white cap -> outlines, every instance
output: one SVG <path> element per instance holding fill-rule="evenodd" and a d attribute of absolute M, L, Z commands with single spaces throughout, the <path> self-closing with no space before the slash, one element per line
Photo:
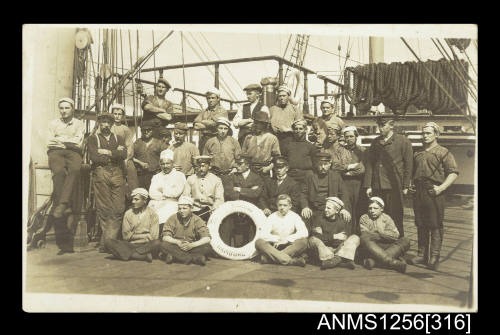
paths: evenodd
<path fill-rule="evenodd" d="M 385 204 L 383 200 L 379 197 L 372 197 L 371 196 L 370 201 L 377 202 L 381 207 L 385 207 Z"/>
<path fill-rule="evenodd" d="M 134 197 L 136 195 L 140 195 L 146 198 L 146 199 L 149 198 L 149 194 L 147 190 L 143 188 L 136 188 L 131 192 L 131 196 Z"/>
<path fill-rule="evenodd" d="M 337 197 L 328 197 L 327 199 L 326 197 L 326 202 L 332 202 L 338 206 L 342 209 L 344 206 L 344 204 L 342 200 Z"/>
<path fill-rule="evenodd" d="M 174 152 L 170 149 L 165 149 L 167 150 L 163 150 L 160 154 L 160 160 L 173 160 L 174 158 Z"/>
<path fill-rule="evenodd" d="M 58 104 L 58 105 L 62 102 L 66 102 L 70 103 L 74 108 L 74 100 L 68 97 L 64 98 L 59 99 Z"/>
<path fill-rule="evenodd" d="M 111 110 L 112 111 L 114 109 L 120 109 L 125 112 L 125 110 L 124 105 L 116 103 L 114 103 L 113 105 L 112 103 Z"/>
<path fill-rule="evenodd" d="M 219 98 L 221 95 L 221 94 L 220 90 L 215 87 L 213 87 L 209 89 L 206 91 L 206 95 L 207 94 L 211 93 L 217 95 Z"/>
<path fill-rule="evenodd" d="M 180 196 L 178 201 L 178 205 L 188 205 L 193 206 L 194 202 L 194 201 L 191 197 L 182 195 L 184 196 Z"/>
<path fill-rule="evenodd" d="M 354 131 L 352 132 L 356 135 L 354 136 L 358 136 L 359 134 L 356 127 L 354 126 L 347 126 L 343 129 L 343 133 L 345 133 L 349 131 Z"/>

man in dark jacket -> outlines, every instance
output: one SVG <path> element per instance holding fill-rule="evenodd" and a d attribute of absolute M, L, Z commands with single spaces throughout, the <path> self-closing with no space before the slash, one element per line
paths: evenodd
<path fill-rule="evenodd" d="M 321 215 L 325 207 L 327 197 L 338 197 L 344 202 L 345 206 L 339 213 L 345 221 L 350 222 L 351 218 L 351 206 L 348 197 L 348 193 L 345 187 L 342 179 L 339 173 L 335 170 L 331 170 L 331 157 L 329 153 L 321 151 L 316 155 L 314 164 L 315 168 L 313 174 L 306 176 L 305 182 L 302 186 L 301 199 L 301 214 L 310 230 L 310 220 L 313 215 Z"/>
<path fill-rule="evenodd" d="M 264 105 L 260 98 L 262 91 L 262 87 L 258 84 L 250 84 L 244 88 L 248 101 L 248 103 L 242 105 L 235 115 L 232 122 L 235 128 L 239 129 L 238 136 L 238 141 L 241 147 L 242 147 L 245 139 L 247 135 L 251 133 L 251 128 L 253 124 L 253 114 L 261 110 Z"/>
<path fill-rule="evenodd" d="M 379 117 L 377 120 L 381 134 L 380 136 L 374 139 L 367 153 L 365 177 L 363 182 L 368 198 L 374 195 L 383 199 L 385 203 L 385 211 L 394 221 L 400 233 L 400 237 L 404 237 L 403 224 L 403 210 L 404 206 L 403 195 L 406 195 L 410 184 L 413 165 L 413 151 L 411 143 L 405 136 L 394 133 L 394 117 Z"/>
<path fill-rule="evenodd" d="M 264 187 L 264 183 L 261 177 L 250 169 L 250 165 L 251 157 L 247 155 L 240 155 L 235 161 L 237 172 L 224 178 L 224 197 L 226 201 L 237 200 L 241 200 L 246 201 L 258 206 L 258 200 L 262 193 Z M 230 245 L 231 235 L 238 233 L 243 235 L 241 240 L 235 235 L 235 246 L 242 246 L 249 242 L 255 234 L 255 225 L 248 220 L 248 217 L 237 214 L 232 214 L 226 218 L 226 222 L 221 225 L 221 238 L 226 244 Z"/>
<path fill-rule="evenodd" d="M 300 213 L 300 196 L 301 188 L 299 184 L 287 174 L 289 168 L 289 164 L 285 157 L 279 156 L 274 158 L 274 171 L 272 180 L 267 178 L 262 195 L 259 199 L 259 207 L 263 210 L 265 215 L 268 216 L 272 213 L 278 210 L 277 205 L 276 205 L 278 196 L 282 194 L 286 194 L 290 196 L 292 203 L 292 208 L 291 210 L 298 214 Z"/>

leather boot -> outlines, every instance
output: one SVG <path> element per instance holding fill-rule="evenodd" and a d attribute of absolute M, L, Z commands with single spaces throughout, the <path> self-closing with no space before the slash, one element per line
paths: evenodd
<path fill-rule="evenodd" d="M 204 255 L 194 255 L 192 258 L 192 262 L 199 265 L 204 266 L 206 265 L 206 259 Z"/>
<path fill-rule="evenodd" d="M 438 270 L 439 262 L 439 255 L 435 256 L 436 255 L 432 255 L 430 258 L 428 265 L 428 268 L 432 270 L 436 271 Z"/>
<path fill-rule="evenodd" d="M 412 258 L 407 260 L 407 263 L 412 265 L 421 264 L 427 264 L 428 260 L 428 256 L 427 255 L 424 251 L 423 249 L 419 249 L 416 256 Z"/>
<path fill-rule="evenodd" d="M 365 242 L 365 245 L 372 257 L 380 264 L 386 266 L 391 269 L 397 270 L 399 272 L 404 273 L 406 270 L 406 263 L 395 259 L 393 255 L 397 255 L 399 256 L 398 252 L 402 252 L 403 249 L 402 246 L 397 243 L 385 250 L 383 249 L 373 241 L 368 241 L 370 242 Z M 409 242 L 408 245 L 409 248 Z"/>
<path fill-rule="evenodd" d="M 375 265 L 375 260 L 371 258 L 366 258 L 363 260 L 363 264 L 366 269 L 371 270 L 372 270 L 372 269 Z"/>
<path fill-rule="evenodd" d="M 341 263 L 342 259 L 340 256 L 333 256 L 335 257 L 322 261 L 321 260 L 321 264 L 320 269 L 323 270 L 333 268 L 337 266 Z"/>
<path fill-rule="evenodd" d="M 300 257 L 296 258 L 292 258 L 288 265 L 292 266 L 296 266 L 305 267 L 306 263 L 304 258 Z"/>

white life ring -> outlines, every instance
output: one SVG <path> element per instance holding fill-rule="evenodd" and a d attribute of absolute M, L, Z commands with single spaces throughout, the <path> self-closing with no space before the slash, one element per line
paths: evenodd
<path fill-rule="evenodd" d="M 241 260 L 250 259 L 256 256 L 257 252 L 255 248 L 255 241 L 261 236 L 262 226 L 265 223 L 266 217 L 262 210 L 256 206 L 248 202 L 240 200 L 236 201 L 229 201 L 224 203 L 213 212 L 207 224 L 211 237 L 211 241 L 210 243 L 214 251 L 219 255 L 228 259 L 235 260 Z M 221 223 L 224 218 L 233 213 L 243 213 L 251 218 L 256 227 L 256 234 L 252 241 L 251 241 L 244 246 L 237 248 L 229 246 L 222 241 L 219 234 L 219 228 Z"/>

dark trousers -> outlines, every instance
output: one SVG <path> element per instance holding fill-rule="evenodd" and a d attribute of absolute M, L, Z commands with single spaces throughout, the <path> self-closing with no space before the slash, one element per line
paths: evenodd
<path fill-rule="evenodd" d="M 63 251 L 73 251 L 73 232 L 69 228 L 67 224 L 69 216 L 64 216 L 60 218 L 56 218 L 52 217 L 48 219 L 53 220 L 55 236 L 56 244 L 59 249 Z"/>
<path fill-rule="evenodd" d="M 143 254 L 152 253 L 156 251 L 159 247 L 161 243 L 161 240 L 156 240 L 145 243 L 133 243 L 126 241 L 114 239 L 109 239 L 105 241 L 105 247 L 117 258 L 127 261 L 131 258 L 132 254 L 135 252 L 142 255 Z"/>
<path fill-rule="evenodd" d="M 154 173 L 152 172 L 146 172 L 142 171 L 142 172 L 137 174 L 138 184 L 139 185 L 138 187 L 144 188 L 149 191 L 150 186 L 152 178 L 154 175 Z"/>
<path fill-rule="evenodd" d="M 204 147 L 206 143 L 210 138 L 214 137 L 214 135 L 208 134 L 202 134 L 201 132 L 199 139 L 199 152 L 202 153 L 204 149 Z"/>
<path fill-rule="evenodd" d="M 126 170 L 127 190 L 127 194 L 130 195 L 133 190 L 139 187 L 139 182 L 137 172 L 135 165 L 132 160 L 128 160 L 126 166 Z M 149 188 L 146 189 L 149 190 Z"/>
<path fill-rule="evenodd" d="M 399 201 L 398 199 L 394 199 L 395 193 L 391 190 L 378 190 L 373 190 L 373 195 L 382 198 L 385 204 L 384 208 L 384 212 L 390 216 L 393 220 L 400 234 L 400 238 L 404 236 L 403 220 L 404 213 L 403 215 L 403 206 L 399 207 L 398 205 Z"/>
<path fill-rule="evenodd" d="M 429 245 L 430 247 L 430 256 L 439 256 L 441 250 L 444 230 L 439 228 L 431 229 L 425 226 L 421 226 L 417 227 L 418 245 L 418 252 L 419 256 L 425 256 L 429 255 Z"/>
<path fill-rule="evenodd" d="M 287 174 L 298 183 L 301 184 L 303 184 L 306 177 L 307 176 L 311 174 L 313 174 L 312 170 L 307 170 L 291 168 L 288 172 Z"/>
<path fill-rule="evenodd" d="M 96 203 L 97 216 L 102 229 L 101 242 L 102 247 L 105 243 L 105 239 L 117 239 L 121 228 L 123 214 L 125 210 L 125 193 L 123 173 L 121 168 L 116 166 L 111 166 L 105 167 L 99 166 L 94 171 L 94 191 Z"/>
<path fill-rule="evenodd" d="M 169 254 L 173 257 L 174 261 L 186 264 L 190 263 L 194 259 L 192 258 L 201 255 L 207 256 L 211 253 L 212 249 L 209 243 L 196 247 L 188 251 L 184 251 L 177 245 L 166 241 L 162 241 L 159 246 L 159 250 L 165 255 Z"/>
<path fill-rule="evenodd" d="M 256 233 L 256 229 L 255 225 L 252 220 L 245 216 L 240 215 L 237 213 L 229 215 L 225 218 L 220 226 L 219 231 L 221 239 L 225 244 L 229 246 L 240 247 L 245 245 L 252 240 Z"/>
<path fill-rule="evenodd" d="M 205 207 L 203 208 L 202 208 L 198 211 L 193 211 L 193 213 L 200 217 L 200 218 L 206 222 L 208 222 L 209 219 L 212 212 L 211 212 L 209 207 Z"/>
<path fill-rule="evenodd" d="M 360 235 L 359 220 L 362 213 L 366 213 L 366 206 L 363 208 L 359 200 L 362 196 L 361 192 L 360 192 L 362 180 L 358 179 L 350 178 L 344 178 L 344 185 L 348 192 L 348 200 L 351 205 L 352 226 L 354 230 L 353 233 Z"/>
<path fill-rule="evenodd" d="M 293 133 L 291 132 L 288 132 L 284 133 L 277 133 L 275 134 L 278 139 L 279 143 L 280 151 L 283 151 L 285 147 L 289 144 L 288 143 L 292 141 L 293 137 Z"/>
<path fill-rule="evenodd" d="M 70 200 L 74 186 L 80 175 L 80 170 L 82 162 L 82 158 L 81 155 L 73 151 L 64 149 L 57 149 L 48 151 L 48 160 L 49 166 L 52 172 L 53 186 L 53 200 L 55 205 L 64 203 L 68 204 Z"/>

